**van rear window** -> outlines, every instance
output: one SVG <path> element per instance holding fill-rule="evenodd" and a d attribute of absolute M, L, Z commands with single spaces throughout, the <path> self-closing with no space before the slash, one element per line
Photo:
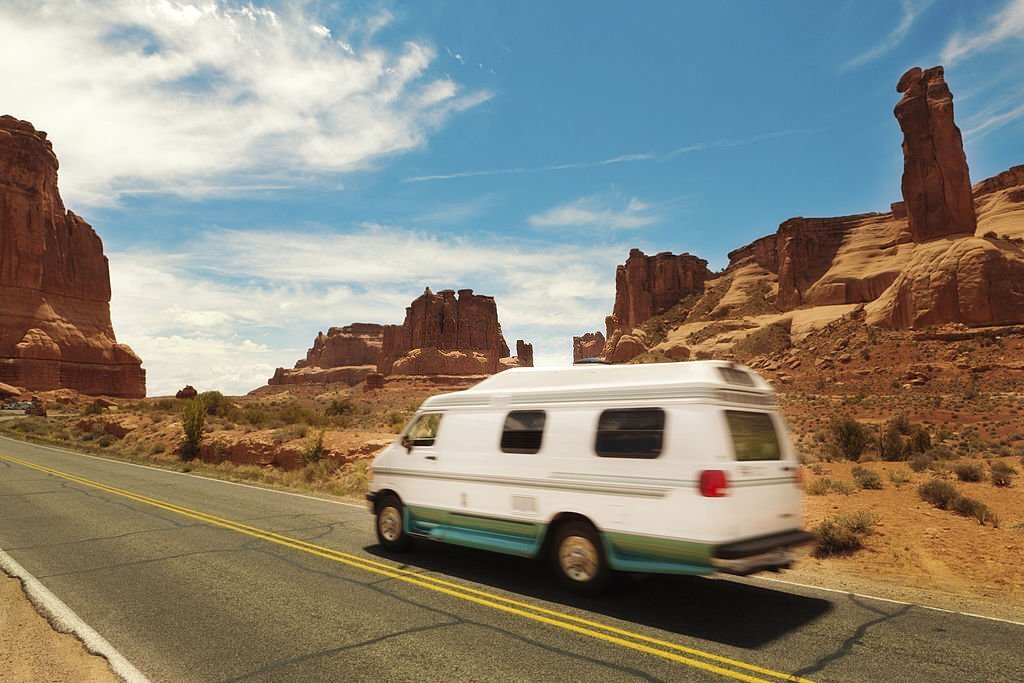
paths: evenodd
<path fill-rule="evenodd" d="M 597 455 L 604 457 L 643 458 L 657 458 L 662 450 L 665 416 L 664 411 L 659 408 L 640 409 L 606 410 L 601 413 L 598 424 L 595 448 Z"/>
<path fill-rule="evenodd" d="M 767 413 L 725 410 L 732 438 L 736 460 L 745 461 L 781 460 L 781 452 L 779 441 L 771 415 Z"/>
<path fill-rule="evenodd" d="M 506 453 L 535 454 L 539 452 L 541 446 L 545 421 L 545 411 L 512 411 L 507 416 L 505 422 L 501 440 L 501 450 Z"/>

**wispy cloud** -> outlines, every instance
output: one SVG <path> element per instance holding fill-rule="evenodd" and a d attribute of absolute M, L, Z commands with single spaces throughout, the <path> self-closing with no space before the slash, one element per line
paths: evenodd
<path fill-rule="evenodd" d="M 765 140 L 793 135 L 814 132 L 818 129 L 789 129 L 760 134 L 750 137 L 735 139 L 720 139 L 698 142 L 679 147 L 667 152 L 647 152 L 629 153 L 593 161 L 566 162 L 561 164 L 462 171 L 440 174 L 412 176 L 404 179 L 403 183 L 413 183 L 485 176 L 529 174 L 556 171 L 593 168 L 619 164 L 643 162 L 664 162 L 688 153 L 718 148 L 725 148 L 743 146 Z"/>
<path fill-rule="evenodd" d="M 591 228 L 612 230 L 641 228 L 657 221 L 659 217 L 651 212 L 652 206 L 634 197 L 628 200 L 622 208 L 613 208 L 605 199 L 595 196 L 581 198 L 529 217 L 529 224 L 536 228 Z"/>
<path fill-rule="evenodd" d="M 897 26 L 885 36 L 881 42 L 846 62 L 842 67 L 843 71 L 858 67 L 875 60 L 894 49 L 905 39 L 916 20 L 930 4 L 932 0 L 900 0 L 901 14 L 900 20 Z"/>
<path fill-rule="evenodd" d="M 340 234 L 322 230 L 239 231 L 217 229 L 174 251 L 134 249 L 110 254 L 113 296 L 112 313 L 119 340 L 131 345 L 144 360 L 151 394 L 167 394 L 189 382 L 198 388 L 241 394 L 265 383 L 277 366 L 291 366 L 310 344 L 318 330 L 355 321 L 400 323 L 406 306 L 427 285 L 435 289 L 468 287 L 497 297 L 500 320 L 510 342 L 519 337 L 534 341 L 538 362 L 551 364 L 571 362 L 571 336 L 603 321 L 613 300 L 615 267 L 626 256 L 628 244 L 588 247 L 517 238 L 444 236 L 368 223 L 352 232 Z"/>
<path fill-rule="evenodd" d="M 978 139 L 994 131 L 1019 119 L 1024 117 L 1024 104 L 1019 104 L 1011 109 L 995 113 L 987 114 L 982 117 L 977 117 L 972 120 L 972 127 L 965 131 L 964 136 L 972 140 Z"/>
<path fill-rule="evenodd" d="M 392 20 L 388 12 L 340 20 L 340 26 L 325 27 L 311 10 L 313 3 L 285 0 L 273 9 L 256 0 L 80 0 L 72 4 L 55 0 L 8 0 L 0 5 L 0 99 L 18 116 L 49 132 L 60 156 L 62 193 L 76 205 L 110 203 L 126 193 L 170 193 L 188 196 L 235 193 L 316 180 L 319 175 L 342 173 L 364 168 L 383 157 L 418 148 L 455 113 L 477 106 L 491 95 L 484 91 L 467 91 L 454 81 L 428 73 L 436 52 L 431 46 L 413 41 L 393 49 L 376 44 L 373 36 Z"/>
<path fill-rule="evenodd" d="M 974 32 L 958 32 L 951 36 L 942 52 L 942 60 L 947 66 L 970 56 L 975 53 L 980 52 L 1011 39 L 1024 39 L 1024 0 L 1011 0 L 1007 5 L 986 20 L 984 27 Z"/>

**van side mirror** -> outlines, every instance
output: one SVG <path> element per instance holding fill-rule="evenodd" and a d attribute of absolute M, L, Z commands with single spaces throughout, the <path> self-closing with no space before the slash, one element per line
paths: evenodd
<path fill-rule="evenodd" d="M 413 446 L 413 442 L 409 435 L 404 435 L 400 442 L 402 446 L 406 448 L 407 452 L 411 452 Z"/>

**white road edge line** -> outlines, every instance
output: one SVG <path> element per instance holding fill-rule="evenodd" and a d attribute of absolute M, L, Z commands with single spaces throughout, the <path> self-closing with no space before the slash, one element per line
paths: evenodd
<path fill-rule="evenodd" d="M 148 683 L 148 679 L 137 669 L 106 640 L 87 624 L 72 610 L 7 553 L 0 549 L 0 570 L 12 577 L 20 580 L 29 599 L 36 609 L 50 624 L 58 632 L 71 634 L 81 641 L 89 653 L 104 657 L 115 674 L 125 683 Z"/>
<path fill-rule="evenodd" d="M 20 440 L 0 435 L 0 439 L 10 441 L 15 443 L 72 455 L 84 457 L 127 466 L 143 468 L 159 472 L 181 476 L 192 477 L 206 481 L 238 486 L 269 492 L 298 497 L 317 501 L 362 509 L 366 509 L 366 505 L 341 501 L 254 485 L 230 481 L 157 467 L 73 451 Z"/>
<path fill-rule="evenodd" d="M 908 605 L 928 610 L 954 614 L 962 616 L 1006 623 L 1019 626 L 1024 626 L 1024 622 L 978 614 L 936 607 L 864 594 L 837 589 L 818 586 L 769 577 L 750 576 L 745 578 L 762 581 L 785 584 L 815 590 L 836 593 L 878 601 L 902 605 Z"/>

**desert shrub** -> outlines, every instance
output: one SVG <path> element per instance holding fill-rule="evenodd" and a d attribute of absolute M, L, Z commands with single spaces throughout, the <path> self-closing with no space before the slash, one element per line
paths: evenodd
<path fill-rule="evenodd" d="M 868 430 L 856 420 L 848 416 L 839 418 L 833 418 L 830 423 L 831 445 L 837 455 L 849 460 L 857 460 L 866 448 L 868 441 Z"/>
<path fill-rule="evenodd" d="M 888 477 L 891 483 L 897 488 L 899 488 L 910 481 L 910 474 L 904 469 L 900 468 L 889 471 Z"/>
<path fill-rule="evenodd" d="M 304 444 L 301 451 L 304 461 L 309 464 L 317 463 L 321 461 L 325 455 L 324 440 L 325 433 L 324 430 L 320 430 L 315 437 L 311 438 L 306 444 Z"/>
<path fill-rule="evenodd" d="M 980 463 L 966 462 L 954 465 L 954 472 L 959 480 L 965 482 L 980 482 L 984 477 L 984 470 Z"/>
<path fill-rule="evenodd" d="M 203 435 L 207 410 L 201 395 L 186 403 L 182 410 L 182 426 L 184 437 L 179 448 L 179 455 L 184 460 L 190 460 L 198 456 Z"/>
<path fill-rule="evenodd" d="M 906 454 L 921 453 L 929 451 L 932 447 L 930 434 L 921 425 L 914 425 L 912 428 L 905 446 Z"/>
<path fill-rule="evenodd" d="M 1016 469 L 1007 463 L 1000 461 L 994 461 L 990 463 L 990 471 L 992 483 L 996 486 L 1007 487 L 1011 485 L 1013 476 L 1017 473 Z"/>
<path fill-rule="evenodd" d="M 949 447 L 942 445 L 928 449 L 923 453 L 933 460 L 951 460 L 956 459 L 957 455 Z"/>
<path fill-rule="evenodd" d="M 156 442 L 158 443 L 153 443 L 149 450 L 150 454 L 158 454 L 162 453 L 166 451 L 166 446 L 162 443 Z"/>
<path fill-rule="evenodd" d="M 840 480 L 833 480 L 831 487 L 832 491 L 844 495 L 850 495 L 856 492 L 857 488 L 848 482 Z"/>
<path fill-rule="evenodd" d="M 940 509 L 951 509 L 960 495 L 951 483 L 938 479 L 932 479 L 918 487 L 919 496 L 925 501 Z"/>
<path fill-rule="evenodd" d="M 831 491 L 831 484 L 833 480 L 825 477 L 821 477 L 808 480 L 805 486 L 806 493 L 810 495 L 825 495 Z"/>
<path fill-rule="evenodd" d="M 791 347 L 790 327 L 780 323 L 773 323 L 763 328 L 755 331 L 736 343 L 733 348 L 733 353 L 742 361 L 747 361 L 755 357 L 780 353 Z"/>
<path fill-rule="evenodd" d="M 826 518 L 813 530 L 818 543 L 815 553 L 818 557 L 849 554 L 863 548 L 863 538 L 869 533 L 876 522 L 875 517 L 862 511 L 849 516 L 837 515 Z"/>
<path fill-rule="evenodd" d="M 332 416 L 340 416 L 352 414 L 356 412 L 356 405 L 352 399 L 347 397 L 342 399 L 334 399 L 329 405 L 326 410 L 326 414 Z"/>
<path fill-rule="evenodd" d="M 304 438 L 308 435 L 309 427 L 305 424 L 294 423 L 288 424 L 275 430 L 271 437 L 275 444 L 280 444 L 285 443 L 300 438 Z"/>
<path fill-rule="evenodd" d="M 883 484 L 881 478 L 876 471 L 866 468 L 857 466 L 852 469 L 852 474 L 858 486 L 863 489 L 883 489 Z"/>
<path fill-rule="evenodd" d="M 894 429 L 898 434 L 907 435 L 911 434 L 912 425 L 909 419 L 905 413 L 900 413 L 893 418 L 889 423 L 890 428 Z"/>
<path fill-rule="evenodd" d="M 368 489 L 369 481 L 369 472 L 371 460 L 367 459 L 360 459 L 345 465 L 335 472 L 330 488 L 333 493 L 340 495 L 362 497 Z"/>
<path fill-rule="evenodd" d="M 927 453 L 920 453 L 912 456 L 909 460 L 909 467 L 915 472 L 922 472 L 926 470 L 934 464 L 937 461 Z"/>
<path fill-rule="evenodd" d="M 963 496 L 959 496 L 953 503 L 952 507 L 952 511 L 962 516 L 971 517 L 975 518 L 979 524 L 984 525 L 989 522 L 995 527 L 999 527 L 999 519 L 986 504 L 978 500 Z"/>
<path fill-rule="evenodd" d="M 809 470 L 815 475 L 820 476 L 825 473 L 825 468 L 819 463 L 816 462 L 809 465 Z"/>
<path fill-rule="evenodd" d="M 904 459 L 904 444 L 903 439 L 899 430 L 895 425 L 890 424 L 879 439 L 878 446 L 879 453 L 882 459 L 888 461 L 895 461 Z"/>
<path fill-rule="evenodd" d="M 97 443 L 100 447 L 105 448 L 109 447 L 111 445 L 116 441 L 115 437 L 109 434 L 106 434 L 98 439 Z"/>
<path fill-rule="evenodd" d="M 206 408 L 207 415 L 216 416 L 224 416 L 228 409 L 229 403 L 224 395 L 218 391 L 207 391 L 198 395 L 198 398 L 202 400 Z"/>
<path fill-rule="evenodd" d="M 105 408 L 98 401 L 94 401 L 86 406 L 80 411 L 80 415 L 84 417 L 97 415 L 105 412 Z"/>

